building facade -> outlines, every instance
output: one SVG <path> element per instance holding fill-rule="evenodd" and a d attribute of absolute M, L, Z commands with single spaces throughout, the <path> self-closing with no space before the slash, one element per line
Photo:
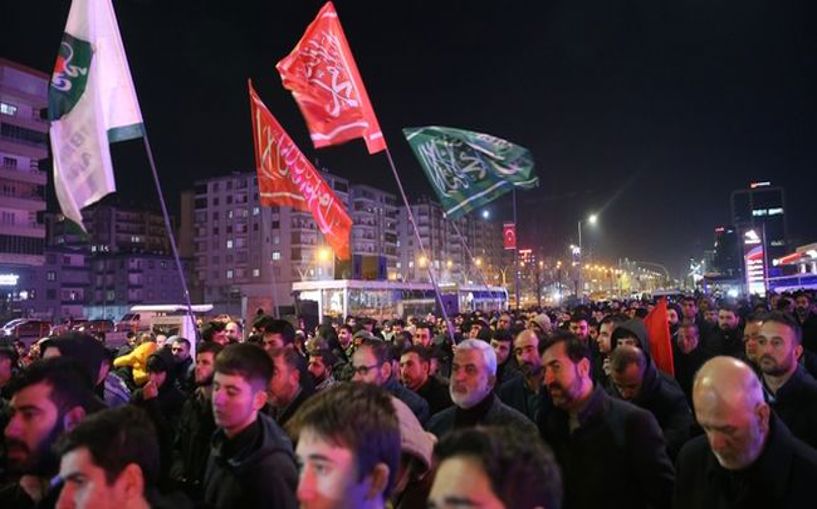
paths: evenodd
<path fill-rule="evenodd" d="M 731 202 L 732 220 L 735 227 L 742 232 L 749 229 L 758 229 L 757 235 L 765 238 L 765 244 L 769 260 L 785 256 L 788 252 L 788 234 L 785 192 L 782 187 L 774 186 L 769 182 L 752 182 L 747 189 L 734 190 L 731 195 Z"/>

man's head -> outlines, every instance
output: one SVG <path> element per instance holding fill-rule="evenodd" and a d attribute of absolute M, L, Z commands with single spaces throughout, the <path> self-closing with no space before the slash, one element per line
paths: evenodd
<path fill-rule="evenodd" d="M 695 298 L 690 296 L 682 298 L 680 302 L 681 307 L 684 321 L 690 321 L 694 322 L 696 319 L 698 311 L 698 307 Z"/>
<path fill-rule="evenodd" d="M 173 342 L 171 346 L 171 351 L 177 363 L 182 363 L 187 361 L 190 357 L 190 348 L 191 346 L 190 341 L 185 338 L 181 337 L 176 337 Z"/>
<path fill-rule="evenodd" d="M 537 376 L 541 374 L 542 364 L 539 348 L 540 338 L 533 330 L 527 329 L 519 333 L 514 342 L 514 352 L 515 358 L 520 369 L 526 376 Z"/>
<path fill-rule="evenodd" d="M 527 509 L 560 507 L 562 495 L 562 482 L 559 468 L 552 454 L 541 441 L 533 440 L 510 427 L 463 428 L 444 436 L 434 449 L 439 464 L 429 498 L 429 509 L 453 509 L 467 507 L 478 507 L 488 509 Z"/>
<path fill-rule="evenodd" d="M 224 349 L 220 344 L 211 342 L 200 342 L 197 347 L 196 354 L 196 362 L 194 375 L 195 377 L 195 382 L 197 386 L 209 386 L 212 384 L 215 370 L 215 362 L 216 356 Z"/>
<path fill-rule="evenodd" d="M 764 317 L 757 339 L 757 353 L 758 363 L 762 372 L 766 375 L 779 377 L 793 373 L 797 368 L 799 358 L 803 351 L 802 342 L 802 333 L 799 324 L 788 314 L 777 312 L 773 312 Z"/>
<path fill-rule="evenodd" d="M 473 407 L 485 399 L 492 391 L 496 382 L 497 359 L 494 350 L 484 341 L 473 339 L 467 339 L 458 344 L 454 349 L 449 390 L 454 404 L 461 408 L 466 409 Z"/>
<path fill-rule="evenodd" d="M 173 376 L 174 358 L 171 353 L 164 350 L 158 350 L 149 356 L 146 363 L 146 370 L 148 375 L 149 381 L 154 384 L 158 389 L 173 381 Z"/>
<path fill-rule="evenodd" d="M 497 325 L 496 326 L 497 330 L 505 330 L 510 331 L 513 321 L 511 315 L 508 313 L 501 313 L 497 321 Z"/>
<path fill-rule="evenodd" d="M 427 349 L 421 346 L 415 345 L 405 350 L 400 357 L 400 379 L 403 384 L 411 390 L 416 391 L 422 387 L 428 380 L 430 373 L 431 352 Z"/>
<path fill-rule="evenodd" d="M 482 337 L 490 331 L 490 326 L 485 320 L 481 318 L 477 318 L 470 323 L 470 327 L 468 335 L 468 339 L 476 339 Z"/>
<path fill-rule="evenodd" d="M 757 315 L 753 314 L 746 318 L 743 333 L 744 350 L 746 358 L 753 364 L 757 365 L 759 361 L 758 356 L 758 340 L 762 322 L 762 315 Z"/>
<path fill-rule="evenodd" d="M 103 345 L 92 336 L 81 332 L 72 331 L 54 338 L 47 339 L 42 344 L 41 348 L 42 358 L 65 357 L 72 359 L 79 364 L 83 366 L 95 385 L 100 384 L 107 375 L 110 364 L 110 356 Z"/>
<path fill-rule="evenodd" d="M 414 334 L 413 335 L 412 343 L 415 345 L 419 345 L 426 348 L 430 346 L 432 338 L 432 333 L 433 327 L 429 323 L 421 322 L 416 325 Z"/>
<path fill-rule="evenodd" d="M 214 418 L 217 426 L 222 427 L 228 437 L 234 436 L 256 421 L 258 411 L 266 404 L 268 397 L 267 390 L 273 369 L 273 364 L 268 354 L 255 344 L 240 343 L 227 346 L 216 358 L 212 400 Z"/>
<path fill-rule="evenodd" d="M 498 366 L 503 366 L 508 360 L 513 349 L 513 336 L 511 332 L 506 330 L 497 330 L 492 334 L 492 338 L 490 342 L 491 347 L 493 348 L 497 359 Z"/>
<path fill-rule="evenodd" d="M 587 317 L 582 314 L 575 314 L 570 317 L 569 328 L 570 332 L 577 336 L 581 340 L 587 343 L 589 336 L 589 326 Z"/>
<path fill-rule="evenodd" d="M 9 346 L 2 346 L 0 349 L 0 385 L 5 385 L 11 378 L 18 359 L 18 354 L 16 348 Z"/>
<path fill-rule="evenodd" d="M 220 321 L 210 321 L 202 327 L 201 332 L 202 341 L 214 342 L 226 347 L 228 341 L 224 322 Z"/>
<path fill-rule="evenodd" d="M 699 345 L 700 335 L 698 327 L 694 322 L 687 321 L 682 323 L 679 328 L 677 338 L 677 343 L 678 347 L 683 354 L 688 354 L 696 349 Z"/>
<path fill-rule="evenodd" d="M 693 390 L 693 400 L 696 418 L 706 434 L 711 450 L 722 467 L 729 470 L 741 470 L 753 464 L 762 452 L 769 429 L 770 409 L 764 398 L 760 381 L 751 369 L 744 363 L 731 357 L 715 357 L 704 364 L 696 375 Z"/>
<path fill-rule="evenodd" d="M 263 346 L 265 350 L 269 351 L 276 348 L 292 347 L 295 341 L 296 332 L 292 324 L 285 320 L 275 319 L 267 323 L 263 332 Z"/>
<path fill-rule="evenodd" d="M 270 381 L 269 390 L 269 397 L 272 405 L 279 408 L 285 407 L 291 403 L 296 397 L 301 386 L 300 358 L 300 354 L 292 348 L 276 348 L 269 351 L 269 355 L 273 362 L 273 374 Z"/>
<path fill-rule="evenodd" d="M 11 471 L 19 474 L 52 475 L 57 471 L 58 459 L 51 449 L 54 442 L 64 431 L 72 429 L 91 411 L 95 410 L 91 382 L 86 371 L 71 359 L 58 358 L 36 361 L 14 378 L 11 385 L 12 397 L 10 401 L 11 417 L 4 431 L 8 466 Z"/>
<path fill-rule="evenodd" d="M 237 322 L 233 321 L 229 321 L 225 326 L 225 332 L 230 343 L 243 342 L 243 333 L 242 326 Z"/>
<path fill-rule="evenodd" d="M 717 322 L 719 328 L 724 331 L 735 331 L 739 327 L 740 319 L 735 306 L 729 303 L 724 302 L 718 306 L 717 317 L 718 315 Z"/>
<path fill-rule="evenodd" d="M 576 410 L 589 396 L 593 389 L 593 385 L 590 373 L 590 363 L 589 352 L 585 343 L 573 334 L 565 331 L 555 333 L 546 343 L 543 352 L 544 383 L 555 406 L 571 412 Z"/>
<path fill-rule="evenodd" d="M 622 323 L 626 322 L 629 318 L 625 315 L 619 314 L 612 314 L 614 315 L 609 315 L 602 319 L 599 326 L 599 333 L 596 339 L 600 353 L 607 354 L 613 349 L 612 340 L 612 335 L 616 327 Z"/>
<path fill-rule="evenodd" d="M 338 361 L 336 357 L 329 349 L 319 349 L 312 352 L 309 356 L 307 369 L 312 377 L 315 385 L 322 383 L 332 375 L 335 363 Z"/>
<path fill-rule="evenodd" d="M 60 474 L 63 484 L 57 504 L 57 508 L 98 509 L 125 509 L 146 507 L 146 495 L 157 483 L 159 472 L 159 448 L 154 426 L 143 410 L 133 406 L 126 406 L 118 408 L 106 410 L 89 417 L 58 441 L 56 448 L 61 458 Z"/>
<path fill-rule="evenodd" d="M 372 385 L 352 382 L 337 385 L 312 397 L 303 404 L 286 427 L 297 444 L 295 453 L 300 469 L 297 497 L 302 508 L 337 509 L 382 506 L 391 494 L 398 468 L 401 450 L 400 429 L 390 395 L 384 390 Z"/>
<path fill-rule="evenodd" d="M 363 340 L 352 356 L 353 380 L 383 386 L 392 376 L 391 354 L 389 346 L 385 341 L 367 338 Z"/>
<path fill-rule="evenodd" d="M 802 318 L 806 317 L 809 314 L 811 306 L 811 300 L 809 294 L 803 292 L 799 292 L 794 295 L 795 305 L 795 310 L 798 316 Z"/>
<path fill-rule="evenodd" d="M 632 346 L 621 346 L 612 351 L 610 360 L 611 370 L 610 374 L 612 383 L 622 399 L 629 401 L 635 399 L 639 396 L 643 384 L 644 376 L 647 366 L 647 359 L 644 353 L 639 348 Z"/>
<path fill-rule="evenodd" d="M 349 348 L 352 342 L 353 336 L 353 330 L 350 325 L 344 324 L 339 327 L 338 332 L 338 339 L 340 343 L 344 350 Z"/>

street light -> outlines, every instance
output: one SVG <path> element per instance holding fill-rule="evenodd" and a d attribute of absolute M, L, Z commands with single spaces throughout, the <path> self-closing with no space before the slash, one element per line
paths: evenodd
<path fill-rule="evenodd" d="M 577 248 L 579 260 L 578 273 L 576 283 L 576 296 L 580 301 L 583 300 L 580 292 L 582 288 L 581 283 L 581 268 L 583 255 L 582 246 L 582 226 L 583 220 L 580 219 L 577 224 L 578 236 L 578 244 Z M 587 217 L 586 221 L 592 225 L 595 225 L 598 221 L 598 214 L 591 214 Z"/>

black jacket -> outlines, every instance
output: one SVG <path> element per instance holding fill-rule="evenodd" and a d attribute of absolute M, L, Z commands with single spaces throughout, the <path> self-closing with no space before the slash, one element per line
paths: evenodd
<path fill-rule="evenodd" d="M 421 396 L 400 384 L 392 376 L 382 387 L 391 394 L 399 399 L 410 408 L 417 418 L 421 425 L 425 425 L 430 416 L 429 404 Z"/>
<path fill-rule="evenodd" d="M 200 500 L 202 495 L 202 487 L 207 465 L 212 437 L 216 429 L 212 409 L 211 399 L 206 396 L 202 389 L 193 393 L 184 404 L 180 416 L 174 444 L 173 464 L 171 470 L 171 477 L 196 501 Z"/>
<path fill-rule="evenodd" d="M 705 436 L 699 436 L 689 442 L 680 452 L 677 463 L 677 475 L 673 508 L 678 509 L 739 509 L 762 508 L 789 509 L 814 507 L 817 482 L 817 452 L 795 438 L 784 424 L 773 413 L 770 420 L 770 435 L 762 453 L 752 466 L 741 471 L 729 471 L 720 466 L 709 445 Z"/>
<path fill-rule="evenodd" d="M 432 416 L 426 427 L 428 431 L 440 438 L 452 430 L 479 425 L 489 426 L 494 425 L 499 425 L 512 427 L 524 434 L 532 437 L 536 436 L 536 426 L 524 415 L 505 404 L 491 392 L 484 400 L 473 407 L 465 410 L 455 406 L 450 407 Z"/>
<path fill-rule="evenodd" d="M 700 336 L 704 339 L 704 347 L 712 357 L 722 355 L 742 359 L 744 355 L 743 333 L 740 327 L 733 330 L 724 330 L 719 327 L 715 327 L 708 334 Z"/>
<path fill-rule="evenodd" d="M 436 376 L 430 376 L 425 384 L 415 392 L 428 403 L 431 416 L 432 415 L 454 405 L 450 396 L 449 386 L 441 381 Z"/>
<path fill-rule="evenodd" d="M 282 428 L 284 428 L 286 424 L 306 400 L 315 393 L 314 391 L 308 388 L 301 387 L 297 395 L 290 404 L 285 407 L 278 408 L 278 407 L 269 406 L 269 415 L 274 418 L 277 424 Z"/>
<path fill-rule="evenodd" d="M 773 395 L 763 382 L 764 392 L 766 400 L 778 416 L 783 421 L 794 436 L 811 446 L 817 448 L 817 381 L 808 374 L 802 366 L 798 365 L 796 370 L 788 381 Z"/>
<path fill-rule="evenodd" d="M 646 367 L 640 392 L 630 403 L 649 411 L 656 419 L 663 432 L 670 458 L 674 459 L 682 447 L 690 437 L 690 432 L 693 422 L 693 417 L 685 395 L 677 381 L 658 371 L 651 360 Z M 620 394 L 613 384 L 609 391 L 613 396 L 620 399 Z"/>
<path fill-rule="evenodd" d="M 802 322 L 799 317 L 796 317 L 802 328 L 802 345 L 807 349 L 813 352 L 817 353 L 817 314 L 810 312 Z"/>
<path fill-rule="evenodd" d="M 673 343 L 673 360 L 674 364 L 675 378 L 686 397 L 689 404 L 692 405 L 692 388 L 695 374 L 705 362 L 711 358 L 711 354 L 699 343 L 698 347 L 686 355 L 678 347 L 676 343 Z"/>
<path fill-rule="evenodd" d="M 673 466 L 667 454 L 663 434 L 652 414 L 629 403 L 611 398 L 602 388 L 595 388 L 588 403 L 579 415 L 579 427 L 570 433 L 568 413 L 553 406 L 544 390 L 538 423 L 541 436 L 552 448 L 561 467 L 564 487 L 564 509 L 585 509 L 599 508 L 612 509 L 669 508 L 675 475 Z"/>
<path fill-rule="evenodd" d="M 540 399 L 538 393 L 534 393 L 529 389 L 524 376 L 518 376 L 504 383 L 497 392 L 497 394 L 502 402 L 526 416 L 533 422 L 535 422 L 538 411 Z"/>
<path fill-rule="evenodd" d="M 204 483 L 204 501 L 207 506 L 216 509 L 240 508 L 245 509 L 259 508 L 293 509 L 299 507 L 295 495 L 298 478 L 291 442 L 271 417 L 259 413 L 256 422 L 229 441 L 220 428 L 214 435 Z"/>

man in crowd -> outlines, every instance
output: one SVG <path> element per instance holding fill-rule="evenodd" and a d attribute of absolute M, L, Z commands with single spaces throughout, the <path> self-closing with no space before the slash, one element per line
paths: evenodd
<path fill-rule="evenodd" d="M 287 320 L 273 319 L 266 323 L 263 333 L 263 346 L 265 350 L 270 351 L 275 348 L 294 348 L 295 336 L 295 328 Z"/>
<path fill-rule="evenodd" d="M 462 429 L 449 434 L 440 441 L 435 449 L 435 456 L 440 461 L 428 503 L 428 509 L 463 508 L 467 507 L 528 509 L 561 507 L 562 488 L 559 468 L 554 459 L 552 453 L 543 443 L 533 440 L 511 428 L 497 427 L 491 428 Z"/>
<path fill-rule="evenodd" d="M 497 387 L 501 387 L 506 382 L 520 375 L 518 367 L 512 354 L 514 337 L 510 331 L 503 330 L 493 331 L 490 343 L 491 347 L 493 348 L 497 359 Z"/>
<path fill-rule="evenodd" d="M 294 494 L 297 483 L 297 473 L 291 443 L 273 419 L 259 411 L 267 404 L 269 383 L 272 376 L 273 362 L 266 352 L 254 344 L 241 343 L 227 346 L 216 358 L 212 398 L 214 419 L 218 428 L 212 439 L 212 446 L 204 481 L 204 503 L 219 509 L 236 508 L 296 508 L 297 504 Z"/>
<path fill-rule="evenodd" d="M 400 380 L 404 386 L 416 393 L 428 403 L 431 416 L 453 404 L 449 393 L 449 386 L 430 374 L 431 358 L 431 351 L 421 346 L 415 345 L 405 350 L 400 357 Z"/>
<path fill-rule="evenodd" d="M 433 327 L 429 324 L 425 322 L 421 322 L 416 325 L 412 340 L 412 344 L 428 348 L 431 346 L 432 337 L 432 333 Z"/>
<path fill-rule="evenodd" d="M 676 341 L 673 345 L 673 357 L 675 376 L 690 405 L 692 401 L 692 387 L 695 374 L 698 370 L 712 355 L 701 345 L 699 327 L 693 321 L 685 321 L 680 324 Z"/>
<path fill-rule="evenodd" d="M 273 373 L 269 387 L 269 400 L 273 416 L 280 427 L 284 427 L 297 410 L 313 393 L 311 381 L 302 378 L 308 378 L 308 371 L 305 376 L 301 370 L 302 358 L 293 348 L 275 348 L 268 352 L 274 364 Z"/>
<path fill-rule="evenodd" d="M 590 373 L 590 358 L 586 345 L 572 333 L 558 332 L 546 343 L 543 354 L 544 380 L 550 404 L 542 407 L 538 420 L 541 436 L 553 449 L 562 469 L 565 493 L 565 507 L 599 507 L 627 509 L 670 506 L 675 472 L 667 454 L 663 434 L 652 414 L 626 402 L 612 398 L 602 389 L 594 386 Z"/>
<path fill-rule="evenodd" d="M 316 395 L 304 404 L 288 426 L 290 433 L 297 442 L 296 455 L 301 466 L 297 489 L 297 496 L 301 509 L 341 509 L 346 508 L 383 509 L 393 489 L 398 470 L 401 450 L 401 437 L 400 428 L 391 397 L 386 391 L 371 384 L 347 383 L 338 385 Z"/>
<path fill-rule="evenodd" d="M 18 481 L 7 485 L 0 489 L 0 508 L 19 508 L 34 507 L 40 504 L 45 507 L 53 506 L 54 501 L 59 494 L 57 490 L 49 490 L 51 478 L 58 472 L 59 459 L 52 449 L 55 441 L 64 433 L 76 427 L 85 416 L 103 408 L 103 404 L 93 394 L 91 381 L 86 370 L 72 359 L 57 358 L 36 361 L 14 378 L 11 388 L 10 419 L 4 431 L 7 467 L 12 474 L 19 476 Z"/>
<path fill-rule="evenodd" d="M 502 330 L 510 332 L 512 325 L 512 316 L 508 313 L 501 313 L 497 321 L 496 330 Z"/>
<path fill-rule="evenodd" d="M 712 356 L 721 355 L 728 355 L 737 358 L 743 358 L 744 350 L 742 331 L 740 327 L 740 318 L 738 314 L 737 309 L 733 304 L 722 301 L 718 307 L 717 329 L 708 336 L 705 336 L 705 348 L 709 349 Z"/>
<path fill-rule="evenodd" d="M 376 385 L 382 387 L 410 407 L 422 425 L 426 423 L 430 416 L 429 404 L 421 397 L 397 382 L 398 373 L 393 373 L 390 346 L 385 341 L 374 339 L 364 339 L 354 353 L 352 357 L 353 380 Z"/>
<path fill-rule="evenodd" d="M 201 328 L 201 336 L 203 341 L 208 342 L 215 342 L 225 347 L 229 342 L 225 327 L 225 323 L 221 321 L 210 321 Z"/>
<path fill-rule="evenodd" d="M 683 447 L 677 461 L 678 468 L 673 507 L 677 509 L 721 509 L 741 507 L 765 507 L 796 508 L 813 506 L 815 484 L 817 480 L 817 452 L 794 437 L 765 401 L 761 384 L 752 369 L 741 361 L 730 357 L 717 357 L 708 361 L 697 374 L 694 386 L 694 405 L 696 418 L 706 435 L 694 438 Z"/>
<path fill-rule="evenodd" d="M 801 291 L 795 294 L 795 317 L 802 330 L 803 344 L 804 348 L 812 352 L 817 353 L 817 315 L 812 308 L 812 300 L 809 294 Z"/>
<path fill-rule="evenodd" d="M 337 357 L 328 349 L 319 349 L 309 354 L 307 370 L 312 378 L 316 393 L 329 388 L 338 383 L 334 375 L 335 366 L 338 362 Z"/>
<path fill-rule="evenodd" d="M 759 364 L 762 375 L 762 383 L 767 402 L 794 435 L 812 447 L 817 447 L 817 382 L 805 370 L 797 360 L 803 352 L 801 330 L 795 319 L 788 315 L 780 312 L 772 312 L 764 318 L 757 338 Z"/>
<path fill-rule="evenodd" d="M 505 425 L 518 428 L 522 433 L 535 434 L 536 428 L 526 416 L 503 403 L 493 392 L 496 381 L 496 357 L 493 349 L 483 340 L 469 339 L 461 342 L 455 347 L 450 384 L 450 393 L 454 406 L 435 414 L 428 423 L 427 429 L 440 438 L 452 430 L 480 425 Z"/>
<path fill-rule="evenodd" d="M 11 396 L 9 388 L 9 384 L 16 368 L 18 357 L 16 350 L 11 346 L 0 346 L 0 399 L 9 400 Z"/>
<path fill-rule="evenodd" d="M 611 394 L 650 412 L 656 419 L 663 432 L 670 458 L 675 458 L 683 445 L 689 439 L 693 418 L 686 397 L 677 381 L 658 371 L 653 363 L 639 348 L 632 346 L 622 346 L 615 349 L 611 356 Z"/>
<path fill-rule="evenodd" d="M 539 394 L 542 383 L 542 366 L 539 350 L 540 337 L 531 329 L 525 329 L 518 334 L 514 342 L 514 355 L 522 375 L 506 382 L 500 387 L 497 393 L 502 402 L 515 409 L 528 417 L 531 421 L 535 421 L 539 405 Z"/>
<path fill-rule="evenodd" d="M 757 371 L 759 368 L 758 343 L 758 339 L 762 323 L 762 315 L 751 314 L 746 318 L 743 331 L 743 337 L 744 347 L 742 359 L 746 361 L 748 365 Z"/>
<path fill-rule="evenodd" d="M 56 449 L 61 458 L 59 477 L 63 484 L 56 506 L 60 508 L 93 509 L 142 509 L 156 506 L 156 490 L 160 464 L 159 448 L 151 421 L 142 411 L 130 406 L 106 410 L 88 417 L 57 441 Z"/>
<path fill-rule="evenodd" d="M 225 331 L 227 338 L 230 343 L 236 343 L 243 342 L 243 329 L 240 323 L 233 321 L 229 321 L 225 326 Z"/>
<path fill-rule="evenodd" d="M 594 360 L 592 368 L 592 376 L 596 384 L 605 388 L 609 387 L 609 356 L 615 346 L 612 343 L 612 335 L 614 331 L 619 325 L 628 321 L 628 316 L 621 314 L 611 314 L 603 318 L 599 325 L 599 334 L 596 339 L 596 343 L 599 354 Z"/>
<path fill-rule="evenodd" d="M 584 314 L 576 313 L 571 316 L 568 329 L 586 345 L 590 348 L 589 337 L 589 324 L 588 319 Z"/>

